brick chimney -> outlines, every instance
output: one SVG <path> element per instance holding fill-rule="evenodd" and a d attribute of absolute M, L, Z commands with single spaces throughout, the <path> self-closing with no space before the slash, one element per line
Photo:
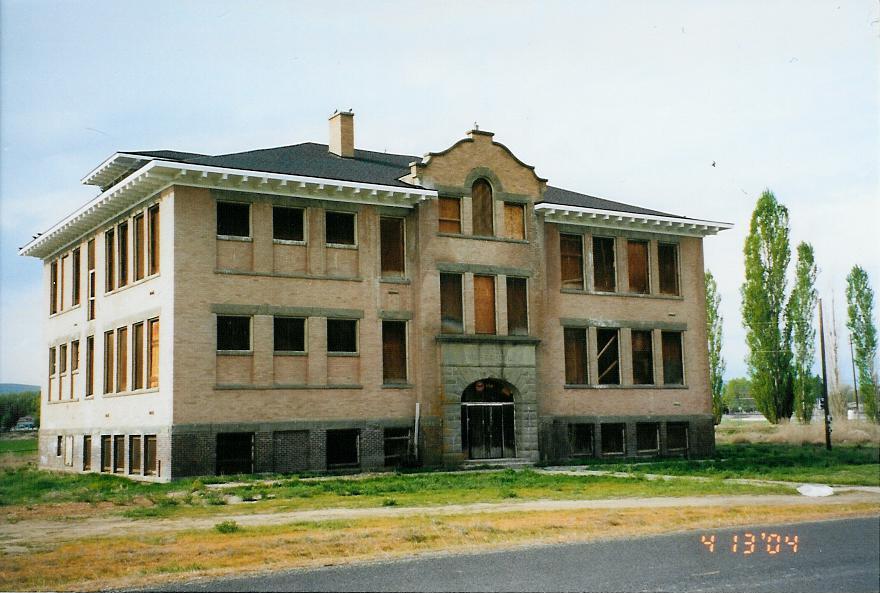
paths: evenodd
<path fill-rule="evenodd" d="M 329 152 L 339 156 L 349 158 L 354 156 L 354 113 L 350 110 L 346 112 L 335 112 L 329 119 L 330 128 L 329 143 Z"/>

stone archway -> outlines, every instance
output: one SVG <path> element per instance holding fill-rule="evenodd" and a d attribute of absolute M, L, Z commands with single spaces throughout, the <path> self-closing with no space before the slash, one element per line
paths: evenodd
<path fill-rule="evenodd" d="M 493 378 L 486 378 L 471 383 L 463 392 L 461 398 L 461 435 L 462 451 L 465 457 L 471 459 L 495 459 L 516 457 L 516 449 L 514 395 L 515 387 L 506 381 Z"/>

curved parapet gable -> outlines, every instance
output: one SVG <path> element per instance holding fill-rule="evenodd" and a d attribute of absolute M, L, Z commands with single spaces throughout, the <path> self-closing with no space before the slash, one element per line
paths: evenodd
<path fill-rule="evenodd" d="M 410 174 L 403 179 L 407 182 L 434 189 L 470 187 L 476 177 L 481 176 L 489 178 L 495 189 L 508 193 L 532 197 L 536 202 L 543 195 L 547 180 L 536 175 L 534 166 L 528 165 L 519 159 L 509 148 L 493 139 L 494 133 L 477 130 L 472 130 L 467 136 L 443 151 L 427 153 L 420 161 L 413 162 L 410 166 Z"/>

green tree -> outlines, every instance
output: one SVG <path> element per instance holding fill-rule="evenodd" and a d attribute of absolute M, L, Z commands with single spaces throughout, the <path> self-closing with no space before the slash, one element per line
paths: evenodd
<path fill-rule="evenodd" d="M 791 334 L 785 324 L 786 273 L 790 259 L 788 211 L 769 190 L 765 190 L 760 197 L 751 218 L 750 229 L 744 246 L 745 264 L 745 281 L 741 288 L 743 321 L 749 351 L 747 361 L 752 387 L 752 393 L 759 411 L 773 424 L 791 417 L 793 409 Z"/>
<path fill-rule="evenodd" d="M 731 412 L 752 412 L 756 411 L 754 399 L 751 396 L 751 387 L 750 382 L 747 378 L 741 377 L 728 380 L 724 387 L 724 402 Z"/>
<path fill-rule="evenodd" d="M 873 317 L 874 294 L 869 282 L 868 275 L 864 269 L 856 264 L 848 275 L 846 293 L 848 308 L 848 316 L 847 327 L 850 331 L 854 352 L 854 362 L 857 370 L 859 389 L 867 418 L 880 423 L 877 401 L 877 377 L 875 363 L 877 351 L 877 332 Z"/>
<path fill-rule="evenodd" d="M 816 333 L 813 323 L 818 297 L 815 287 L 817 272 L 813 249 L 810 244 L 802 242 L 797 247 L 797 260 L 795 272 L 795 283 L 787 306 L 787 319 L 793 350 L 793 360 L 792 375 L 794 398 L 794 413 L 802 424 L 810 424 L 814 410 L 815 399 L 811 391 L 812 369 L 815 356 L 815 343 Z"/>
<path fill-rule="evenodd" d="M 710 384 L 714 422 L 717 426 L 721 421 L 724 408 L 723 393 L 723 376 L 726 366 L 722 354 L 723 332 L 723 318 L 720 313 L 720 303 L 721 299 L 714 276 L 711 271 L 706 271 L 705 278 L 706 303 L 707 315 L 707 328 L 709 355 Z"/>

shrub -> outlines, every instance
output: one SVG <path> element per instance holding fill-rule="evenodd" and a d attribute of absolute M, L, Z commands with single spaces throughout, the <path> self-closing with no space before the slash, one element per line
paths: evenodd
<path fill-rule="evenodd" d="M 228 534 L 229 533 L 234 533 L 240 531 L 241 527 L 235 521 L 231 520 L 227 520 L 214 525 L 214 529 L 220 533 Z"/>

